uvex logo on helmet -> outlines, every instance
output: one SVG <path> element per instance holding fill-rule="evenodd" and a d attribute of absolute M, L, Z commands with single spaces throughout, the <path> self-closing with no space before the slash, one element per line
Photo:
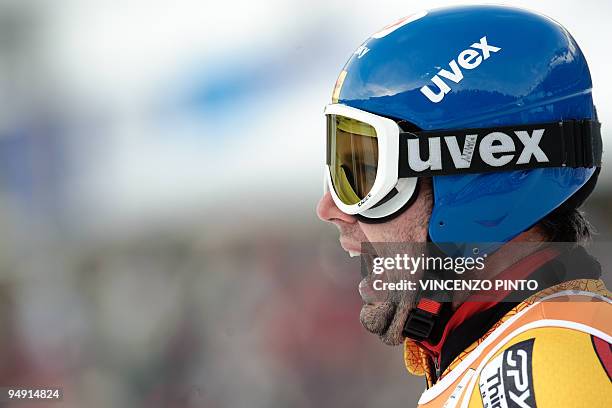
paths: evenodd
<path fill-rule="evenodd" d="M 430 79 L 437 87 L 439 91 L 435 92 L 427 85 L 423 86 L 420 90 L 429 100 L 435 103 L 442 101 L 444 97 L 451 89 L 449 85 L 441 78 L 444 78 L 455 83 L 459 83 L 463 78 L 462 68 L 469 70 L 476 68 L 493 53 L 500 51 L 500 47 L 493 46 L 488 44 L 486 36 L 480 38 L 480 42 L 472 44 L 469 48 L 461 52 L 456 59 L 450 60 L 449 65 L 451 71 L 442 69 Z"/>

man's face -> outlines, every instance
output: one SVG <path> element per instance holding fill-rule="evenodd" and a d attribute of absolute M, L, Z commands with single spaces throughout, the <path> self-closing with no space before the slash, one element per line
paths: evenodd
<path fill-rule="evenodd" d="M 359 222 L 355 216 L 346 214 L 339 210 L 333 201 L 329 192 L 324 195 L 320 200 L 317 207 L 317 214 L 321 220 L 333 223 L 340 231 L 340 245 L 348 252 L 357 253 L 361 252 L 361 243 L 368 242 L 425 242 L 427 238 L 428 224 L 433 206 L 433 199 L 431 179 L 421 179 L 419 195 L 412 205 L 397 217 L 384 223 L 370 224 Z M 412 299 L 406 297 L 391 300 L 375 299 L 368 289 L 367 278 L 360 283 L 360 292 L 365 304 L 361 309 L 360 319 L 365 328 L 371 332 L 380 336 L 386 344 L 395 345 L 400 344 L 403 340 L 402 332 L 404 324 L 410 309 Z"/>

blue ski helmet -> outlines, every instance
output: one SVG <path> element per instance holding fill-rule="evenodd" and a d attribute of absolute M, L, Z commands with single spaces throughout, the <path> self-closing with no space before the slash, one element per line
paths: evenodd
<path fill-rule="evenodd" d="M 423 131 L 447 130 L 543 123 L 567 120 L 597 119 L 591 95 L 592 82 L 586 60 L 576 42 L 566 29 L 552 19 L 529 11 L 499 6 L 468 6 L 432 10 L 405 18 L 373 35 L 360 46 L 344 67 L 334 91 L 334 102 L 406 123 Z M 556 167 L 486 173 L 433 176 L 434 205 L 429 226 L 429 234 L 433 242 L 506 242 L 528 229 L 565 202 L 593 176 L 596 167 Z M 461 70 L 457 70 L 457 61 L 461 61 Z"/>

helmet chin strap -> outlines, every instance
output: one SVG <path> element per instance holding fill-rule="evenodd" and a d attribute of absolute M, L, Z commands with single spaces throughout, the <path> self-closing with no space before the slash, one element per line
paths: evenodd
<path fill-rule="evenodd" d="M 410 311 L 404 326 L 403 333 L 405 337 L 418 341 L 430 340 L 437 326 L 445 323 L 444 312 L 450 308 L 452 300 L 451 294 L 444 291 L 422 290 L 419 284 L 416 294 L 414 308 Z M 440 281 L 444 279 L 444 272 L 436 269 L 425 269 L 423 275 L 422 280 L 433 280 Z M 428 233 L 427 239 L 428 247 L 435 252 L 428 255 L 438 256 L 443 257 L 447 255 L 435 246 Z"/>
<path fill-rule="evenodd" d="M 377 224 L 386 222 L 394 219 L 400 215 L 410 207 L 417 199 L 420 192 L 421 178 L 417 178 L 414 190 L 411 195 L 409 199 L 397 210 L 388 215 L 382 217 L 374 218 L 368 217 L 361 214 L 355 215 L 359 222 L 370 224 Z M 401 190 L 399 192 L 395 189 L 372 208 L 375 208 L 388 202 L 396 198 L 395 196 L 401 194 Z"/>

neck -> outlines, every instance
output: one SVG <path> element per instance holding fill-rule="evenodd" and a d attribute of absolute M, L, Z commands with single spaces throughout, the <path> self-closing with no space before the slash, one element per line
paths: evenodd
<path fill-rule="evenodd" d="M 487 257 L 485 263 L 485 267 L 481 270 L 473 270 L 466 273 L 465 278 L 478 280 L 487 279 L 493 279 L 505 270 L 522 259 L 536 252 L 541 249 L 546 245 L 547 241 L 545 236 L 538 227 L 534 227 L 529 230 L 524 232 L 504 245 L 495 252 Z M 454 311 L 472 294 L 468 290 L 454 293 L 452 305 Z"/>

